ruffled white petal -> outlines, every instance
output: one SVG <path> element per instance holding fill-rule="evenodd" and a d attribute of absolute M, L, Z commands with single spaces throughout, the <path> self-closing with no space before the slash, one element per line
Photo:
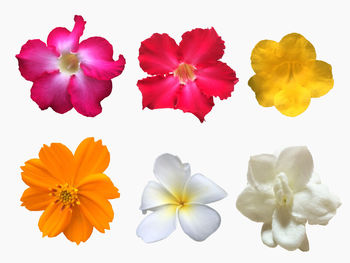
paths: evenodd
<path fill-rule="evenodd" d="M 328 224 L 329 220 L 335 215 L 337 209 L 341 204 L 339 198 L 329 192 L 328 187 L 322 184 L 308 184 L 306 188 L 299 192 L 294 194 L 293 211 L 293 215 L 298 218 L 301 218 L 307 220 L 309 224 L 317 224 L 324 225 Z"/>
<path fill-rule="evenodd" d="M 204 240 L 217 230 L 220 225 L 221 221 L 220 215 L 213 209 L 205 205 L 195 204 L 190 205 L 186 205 L 180 208 L 178 212 L 179 220 L 181 226 L 184 232 L 189 236 L 196 241 L 202 241 Z"/>
<path fill-rule="evenodd" d="M 260 190 L 266 190 L 266 188 L 271 188 L 274 180 L 276 176 L 275 167 L 277 159 L 274 155 L 268 154 L 262 154 L 256 155 L 251 157 L 249 161 L 248 168 L 248 173 L 247 175 L 249 183 Z"/>
<path fill-rule="evenodd" d="M 156 210 L 142 220 L 137 229 L 136 234 L 141 238 L 142 238 L 144 242 L 149 243 L 155 242 L 164 239 L 170 235 L 174 231 L 176 227 L 176 214 L 177 206 L 173 205 L 166 205 L 156 209 Z"/>
<path fill-rule="evenodd" d="M 220 200 L 226 197 L 227 193 L 219 186 L 209 179 L 204 176 L 200 174 L 195 174 L 188 180 L 185 186 L 183 194 L 183 200 L 187 203 L 197 203 L 206 204 Z"/>
<path fill-rule="evenodd" d="M 309 251 L 309 243 L 307 235 L 305 233 L 305 236 L 304 240 L 299 248 L 300 250 L 304 252 Z"/>
<path fill-rule="evenodd" d="M 252 186 L 248 186 L 239 196 L 236 202 L 236 206 L 239 211 L 244 215 L 250 219 L 257 222 L 271 222 L 272 215 L 275 208 L 275 198 L 271 192 L 262 192 L 258 191 L 254 188 Z"/>
<path fill-rule="evenodd" d="M 270 247 L 276 247 L 277 245 L 275 241 L 274 240 L 272 232 L 272 227 L 271 223 L 264 223 L 261 230 L 261 238 L 264 244 Z"/>

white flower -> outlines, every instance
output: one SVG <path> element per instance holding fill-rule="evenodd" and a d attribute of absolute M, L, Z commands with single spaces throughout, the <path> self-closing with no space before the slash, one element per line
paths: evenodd
<path fill-rule="evenodd" d="M 313 160 L 309 150 L 305 147 L 290 147 L 282 151 L 277 159 L 274 155 L 264 154 L 251 157 L 248 169 L 248 185 L 238 198 L 236 204 L 239 211 L 251 220 L 264 223 L 261 232 L 261 237 L 264 244 L 271 247 L 278 245 L 288 250 L 292 250 L 299 249 L 303 251 L 309 251 L 309 245 L 305 229 L 305 223 L 314 224 L 326 225 L 335 214 L 337 209 L 341 204 L 338 198 L 329 192 L 327 187 L 321 183 L 319 178 L 313 172 Z"/>
<path fill-rule="evenodd" d="M 227 196 L 226 192 L 212 181 L 200 174 L 191 175 L 190 164 L 183 164 L 178 157 L 168 154 L 164 154 L 158 157 L 154 165 L 154 173 L 159 182 L 150 181 L 144 190 L 140 209 L 145 213 L 149 210 L 153 212 L 142 220 L 137 229 L 137 235 L 148 243 L 159 241 L 169 236 L 176 229 L 176 216 L 178 215 L 180 224 L 184 232 L 193 239 L 197 241 L 203 241 L 220 227 L 221 218 L 219 214 L 213 209 L 205 205 L 206 204 L 220 200 Z"/>

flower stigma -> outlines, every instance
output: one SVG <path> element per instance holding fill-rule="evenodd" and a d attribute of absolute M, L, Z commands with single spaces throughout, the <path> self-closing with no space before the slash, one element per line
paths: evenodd
<path fill-rule="evenodd" d="M 78 196 L 78 189 L 71 186 L 67 184 L 61 185 L 63 184 L 58 184 L 60 185 L 56 185 L 56 187 L 50 189 L 51 193 L 48 195 L 56 197 L 55 203 L 56 202 L 61 202 L 63 205 L 62 209 L 64 209 L 67 205 L 71 208 L 76 205 L 80 205 L 80 202 Z"/>

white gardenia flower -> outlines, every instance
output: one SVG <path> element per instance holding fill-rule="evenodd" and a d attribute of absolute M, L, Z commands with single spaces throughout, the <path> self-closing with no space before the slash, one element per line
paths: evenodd
<path fill-rule="evenodd" d="M 288 250 L 292 250 L 299 249 L 303 251 L 309 251 L 309 245 L 305 229 L 306 222 L 313 224 L 326 225 L 335 214 L 337 209 L 341 204 L 339 200 L 335 195 L 331 194 L 326 186 L 321 184 L 320 180 L 313 172 L 314 165 L 312 157 L 309 151 L 306 147 L 291 147 L 283 150 L 278 157 L 268 154 L 262 154 L 251 157 L 248 168 L 248 185 L 238 198 L 236 205 L 239 211 L 251 220 L 264 223 L 261 232 L 261 237 L 264 244 L 270 247 L 274 247 L 278 245 Z"/>
<path fill-rule="evenodd" d="M 147 243 L 155 242 L 163 239 L 169 236 L 176 228 L 176 217 L 178 216 L 180 224 L 184 232 L 193 239 L 197 241 L 202 241 L 216 231 L 220 225 L 221 220 L 220 216 L 216 211 L 205 204 L 220 200 L 227 196 L 226 192 L 220 187 L 204 176 L 200 174 L 195 174 L 191 177 L 190 165 L 186 163 L 182 163 L 179 158 L 170 154 L 163 154 L 157 158 L 154 167 L 154 173 L 159 182 L 150 181 L 144 190 L 140 209 L 145 213 L 148 211 L 152 211 L 139 225 L 137 229 L 137 236 L 141 237 Z"/>

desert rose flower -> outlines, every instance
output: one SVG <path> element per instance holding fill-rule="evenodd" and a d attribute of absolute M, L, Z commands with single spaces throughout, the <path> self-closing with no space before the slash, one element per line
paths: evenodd
<path fill-rule="evenodd" d="M 110 156 L 106 146 L 103 146 L 101 141 L 95 142 L 93 138 L 87 138 L 79 145 L 74 154 L 65 146 L 59 143 L 53 143 L 49 146 L 44 145 L 39 154 L 39 158 L 29 159 L 22 168 L 22 179 L 30 187 L 24 191 L 21 199 L 22 205 L 32 211 L 39 211 L 44 210 L 39 221 L 39 228 L 43 236 L 54 237 L 58 235 L 62 232 L 69 240 L 77 243 L 84 242 L 89 238 L 94 227 L 99 231 L 104 233 L 105 229 L 109 229 L 109 223 L 113 220 L 114 214 L 112 207 L 108 199 L 119 198 L 120 194 L 109 178 L 103 173 L 109 164 Z"/>
<path fill-rule="evenodd" d="M 143 96 L 143 108 L 147 107 L 151 109 L 167 108 L 180 109 L 185 112 L 193 113 L 202 123 L 206 114 L 209 113 L 214 105 L 213 97 L 218 97 L 223 100 L 230 97 L 235 85 L 238 81 L 235 73 L 228 65 L 218 60 L 223 56 L 225 47 L 224 42 L 218 35 L 214 29 L 201 29 L 197 28 L 182 35 L 182 40 L 179 45 L 168 34 L 154 34 L 149 38 L 143 41 L 139 50 L 139 60 L 141 68 L 151 76 L 141 80 L 137 84 Z"/>
<path fill-rule="evenodd" d="M 303 251 L 309 251 L 309 244 L 305 229 L 305 223 L 313 224 L 326 225 L 335 214 L 337 209 L 341 204 L 339 200 L 335 195 L 331 194 L 326 186 L 322 184 L 317 175 L 313 173 L 314 166 L 312 157 L 309 151 L 306 147 L 290 147 L 282 151 L 278 157 L 268 154 L 263 154 L 251 157 L 248 168 L 248 186 L 239 196 L 236 204 L 239 211 L 248 218 L 254 221 L 263 223 L 261 233 L 261 237 L 264 244 L 270 247 L 274 247 L 278 245 L 288 250 L 292 250 L 299 249 Z"/>
<path fill-rule="evenodd" d="M 143 192 L 140 210 L 144 212 L 151 211 L 152 213 L 143 219 L 137 229 L 137 235 L 148 243 L 159 241 L 169 236 L 176 229 L 176 217 L 178 216 L 179 221 L 182 228 L 185 233 L 194 240 L 199 241 L 203 241 L 219 228 L 221 220 L 220 215 L 206 204 L 223 199 L 227 194 L 223 189 L 201 174 L 196 174 L 191 177 L 190 164 L 183 164 L 178 157 L 168 154 L 163 154 L 157 158 L 154 167 L 154 173 L 159 182 L 150 181 Z"/>
<path fill-rule="evenodd" d="M 33 82 L 31 93 L 31 97 L 43 111 L 49 107 L 59 113 L 65 113 L 74 107 L 77 111 L 83 115 L 92 117 L 102 112 L 102 108 L 100 103 L 105 97 L 109 96 L 112 90 L 112 84 L 111 79 L 121 74 L 125 65 L 125 59 L 121 54 L 116 62 L 113 59 L 113 50 L 112 46 L 106 39 L 99 37 L 91 37 L 79 43 L 79 40 L 83 33 L 84 29 L 86 23 L 81 16 L 74 16 L 75 25 L 72 31 L 61 27 L 53 29 L 48 36 L 47 40 L 47 44 L 38 39 L 30 40 L 24 45 L 17 57 L 21 74 L 26 79 Z"/>

